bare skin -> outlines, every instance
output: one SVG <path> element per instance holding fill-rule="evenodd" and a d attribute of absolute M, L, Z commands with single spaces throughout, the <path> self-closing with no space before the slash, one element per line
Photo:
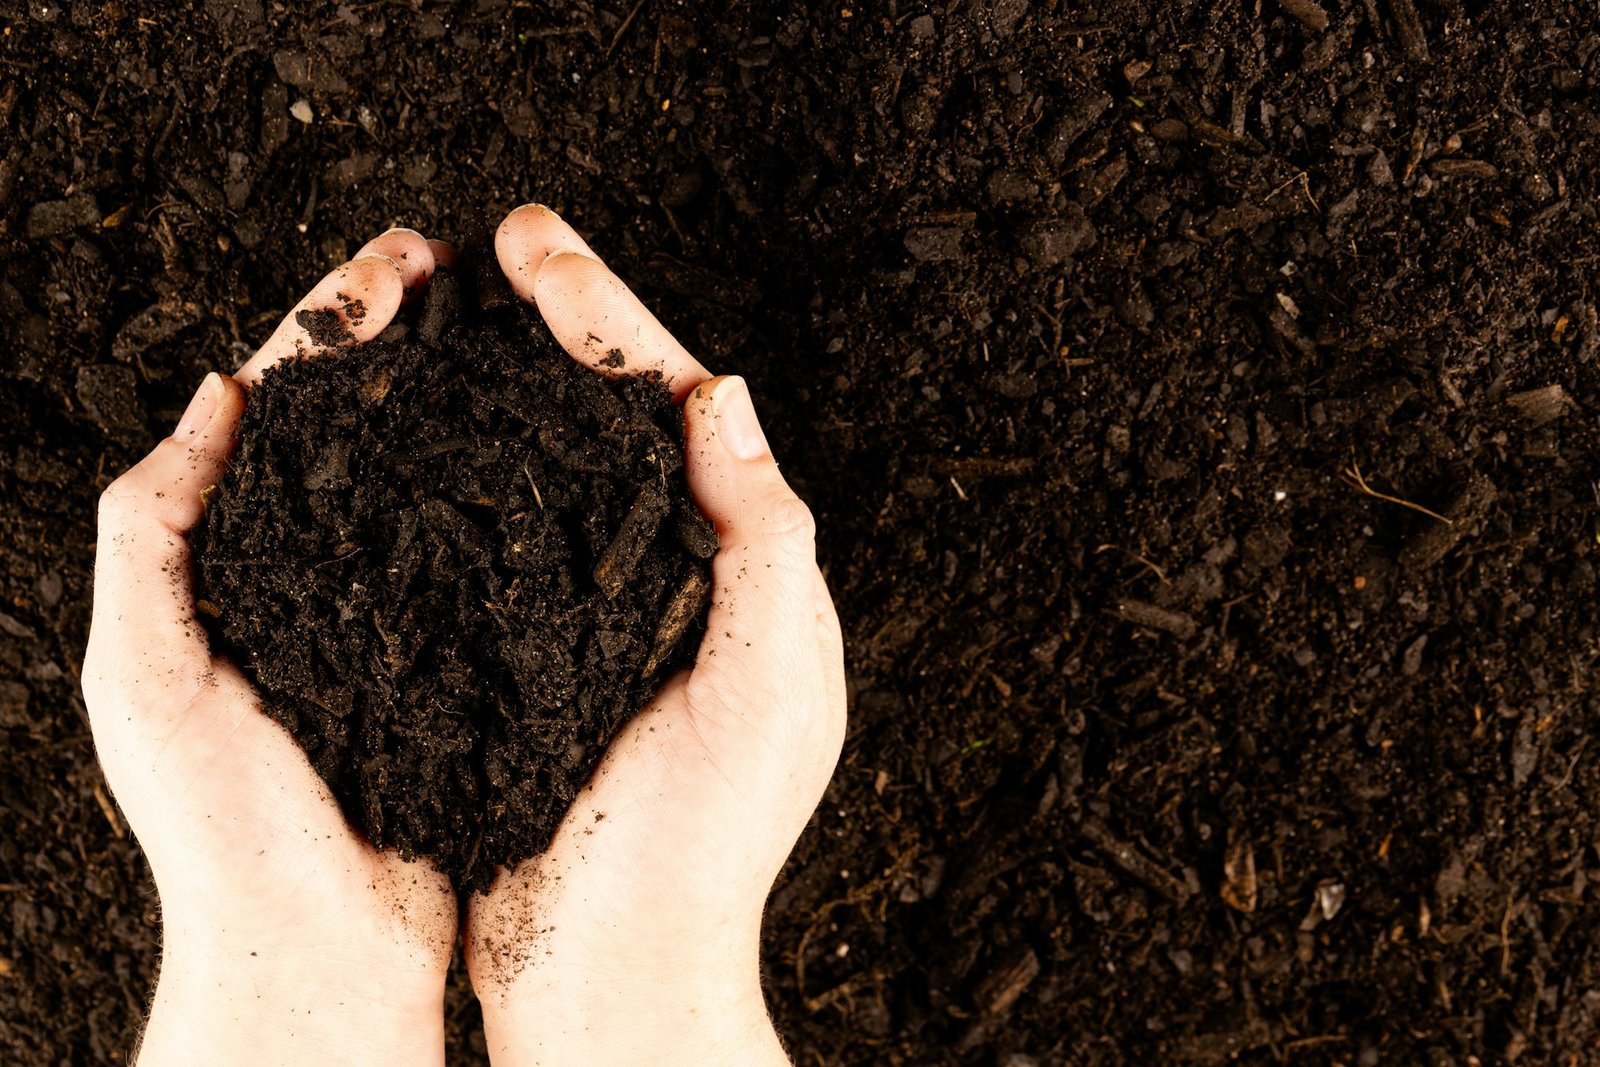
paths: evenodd
<path fill-rule="evenodd" d="M 82 679 L 103 769 L 152 865 L 165 921 L 162 966 L 140 1063 L 442 1063 L 442 994 L 451 947 L 463 935 L 494 1063 L 787 1063 L 760 996 L 758 954 L 761 912 L 776 874 L 821 796 L 843 743 L 845 695 L 838 623 L 815 560 L 812 518 L 779 476 L 741 379 L 710 377 L 559 217 L 532 204 L 510 214 L 496 236 L 503 271 L 577 360 L 597 369 L 614 348 L 624 352 L 623 373 L 660 370 L 686 408 L 688 478 L 696 500 L 721 533 L 708 635 L 694 668 L 674 678 L 614 744 L 547 853 L 501 875 L 488 895 L 468 900 L 463 932 L 449 883 L 430 866 L 376 851 L 352 830 L 290 736 L 260 711 L 258 697 L 231 663 L 212 657 L 195 619 L 186 534 L 202 514 L 201 494 L 224 470 L 247 387 L 278 359 L 316 348 L 294 312 L 335 310 L 357 343 L 376 336 L 454 252 L 409 230 L 389 230 L 321 282 L 234 377 L 208 376 L 173 435 L 109 488 L 102 499 L 93 626 Z"/>

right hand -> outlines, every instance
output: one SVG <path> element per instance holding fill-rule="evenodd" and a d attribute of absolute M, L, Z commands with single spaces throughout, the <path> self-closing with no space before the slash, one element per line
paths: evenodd
<path fill-rule="evenodd" d="M 711 377 L 565 223 L 547 209 L 532 204 L 511 213 L 495 236 L 501 268 L 519 296 L 535 305 L 571 356 L 601 373 L 618 373 L 601 362 L 620 348 L 624 374 L 658 370 L 685 410 L 687 478 L 693 497 L 720 534 L 707 632 L 694 667 L 669 680 L 653 702 L 612 741 L 593 778 L 577 798 L 548 851 L 499 876 L 488 895 L 470 899 L 466 932 L 468 968 L 481 1001 L 491 1057 L 501 1063 L 787 1064 L 765 1009 L 759 984 L 759 939 L 763 907 L 777 874 L 819 802 L 839 756 L 846 726 L 843 651 L 838 620 L 816 560 L 812 516 L 779 474 L 741 378 Z"/>

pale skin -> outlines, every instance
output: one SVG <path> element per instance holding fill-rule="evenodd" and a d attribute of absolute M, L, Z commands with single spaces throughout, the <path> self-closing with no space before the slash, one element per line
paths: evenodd
<path fill-rule="evenodd" d="M 812 517 L 780 476 L 740 378 L 713 377 L 658 322 L 564 221 L 535 204 L 513 211 L 496 231 L 495 250 L 514 291 L 536 308 L 574 358 L 606 374 L 600 360 L 620 347 L 626 373 L 658 370 L 685 408 L 687 478 L 698 505 L 720 532 L 708 633 L 693 668 L 674 677 L 615 741 L 546 853 L 500 874 L 489 893 L 459 902 L 433 866 L 377 851 L 351 828 L 291 737 L 259 709 L 258 697 L 232 663 L 212 657 L 195 617 L 186 534 L 202 515 L 201 492 L 221 477 L 248 389 L 274 361 L 316 349 L 291 315 L 235 376 L 209 375 L 173 435 L 107 489 L 101 501 L 94 615 L 82 680 L 103 771 L 151 863 L 164 919 L 161 973 L 137 1061 L 142 1064 L 443 1063 L 443 987 L 453 944 L 463 939 L 493 1064 L 788 1064 L 759 990 L 761 912 L 778 871 L 820 799 L 841 749 L 846 717 L 839 623 L 815 559 Z M 295 310 L 365 308 L 346 319 L 357 342 L 375 337 L 453 251 L 408 230 L 389 230 L 317 285 Z"/>

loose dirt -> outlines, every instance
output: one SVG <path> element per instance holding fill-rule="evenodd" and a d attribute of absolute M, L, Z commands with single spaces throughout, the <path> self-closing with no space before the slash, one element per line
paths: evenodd
<path fill-rule="evenodd" d="M 128 1050 L 156 962 L 156 921 L 140 855 L 99 786 L 75 680 L 87 619 L 96 492 L 173 425 L 203 372 L 237 366 L 316 279 L 393 222 L 456 238 L 535 198 L 563 213 L 710 369 L 747 377 L 784 472 L 813 509 L 847 638 L 852 727 L 840 771 L 768 908 L 764 975 L 778 1024 L 800 1064 L 1345 1064 L 1589 1063 L 1599 1036 L 1600 745 L 1594 743 L 1600 462 L 1596 186 L 1600 52 L 1592 4 L 1552 0 L 1293 0 L 704 5 L 616 2 L 330 5 L 311 15 L 249 0 L 211 0 L 170 21 L 121 5 L 0 3 L 0 479 L 0 802 L 1 1026 L 17 1063 L 111 1060 Z M 458 974 L 449 1003 L 453 1062 L 483 1062 L 476 1008 Z"/>
<path fill-rule="evenodd" d="M 375 845 L 434 860 L 457 886 L 486 891 L 497 871 L 542 851 L 612 736 L 644 706 L 668 671 L 691 663 L 702 632 L 717 534 L 691 500 L 683 475 L 683 419 L 658 377 L 605 378 L 573 362 L 529 309 L 462 310 L 457 280 L 443 272 L 432 279 L 419 314 L 389 327 L 376 342 L 280 363 L 250 393 L 235 456 L 192 540 L 197 564 L 197 596 L 217 649 L 242 665 L 263 695 L 265 709 L 294 733 L 350 818 Z"/>

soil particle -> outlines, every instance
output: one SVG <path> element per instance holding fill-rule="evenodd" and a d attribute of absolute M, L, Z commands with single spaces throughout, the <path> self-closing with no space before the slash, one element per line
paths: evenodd
<path fill-rule="evenodd" d="M 656 377 L 605 380 L 571 361 L 530 313 L 459 316 L 455 279 L 441 273 L 430 286 L 415 339 L 385 340 L 275 366 L 251 392 L 235 457 L 194 537 L 201 600 L 212 606 L 214 643 L 241 663 L 264 695 L 265 708 L 296 736 L 354 824 L 379 846 L 435 860 L 457 886 L 486 891 L 496 872 L 542 851 L 611 738 L 652 695 L 664 671 L 692 659 L 708 601 L 706 547 L 716 536 L 690 503 L 682 474 L 681 415 Z"/>
<path fill-rule="evenodd" d="M 952 227 L 917 227 L 906 232 L 904 246 L 914 259 L 927 262 L 943 262 L 959 259 L 962 254 L 962 230 Z"/>
<path fill-rule="evenodd" d="M 79 194 L 66 199 L 41 202 L 32 206 L 28 212 L 25 231 L 28 238 L 35 239 L 59 236 L 78 228 L 92 225 L 100 221 L 100 212 L 95 198 L 88 194 Z"/>
<path fill-rule="evenodd" d="M 320 309 L 301 310 L 295 313 L 296 322 L 311 340 L 320 347 L 331 348 L 355 342 L 356 337 L 345 319 L 337 310 L 324 308 Z"/>

